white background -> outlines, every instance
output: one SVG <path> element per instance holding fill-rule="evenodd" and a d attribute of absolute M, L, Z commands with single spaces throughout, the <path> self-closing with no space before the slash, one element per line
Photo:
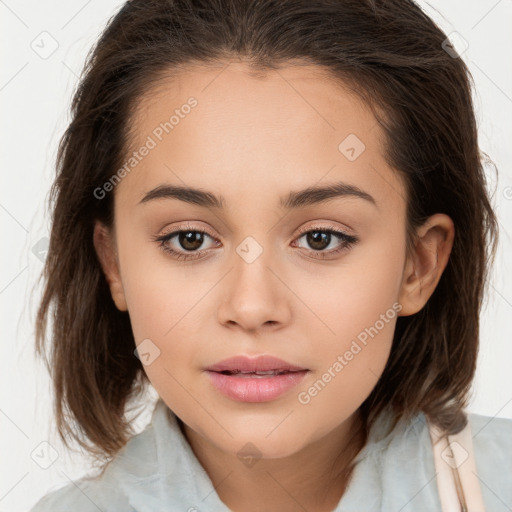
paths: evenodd
<path fill-rule="evenodd" d="M 35 284 L 43 264 L 31 249 L 50 232 L 45 202 L 52 181 L 57 144 L 68 120 L 69 101 L 87 52 L 108 20 L 123 3 L 110 0 L 27 1 L 29 2 L 0 1 L 1 48 L 0 97 L 2 116 L 0 141 L 2 152 L 0 199 L 0 224 L 3 256 L 0 272 L 0 303 L 2 315 L 0 428 L 1 446 L 0 511 L 26 511 L 51 488 L 59 487 L 88 471 L 85 459 L 77 455 L 71 460 L 56 437 L 51 416 L 50 382 L 44 366 L 33 357 L 34 316 L 40 291 Z M 500 220 L 501 240 L 489 295 L 482 316 L 481 336 L 482 342 L 470 411 L 491 416 L 512 417 L 512 330 L 508 320 L 512 315 L 511 227 L 512 213 L 512 30 L 512 0 L 436 0 L 420 4 L 447 34 L 457 30 L 470 45 L 463 55 L 476 82 L 475 98 L 479 125 L 480 146 L 497 164 L 500 174 L 493 202 Z M 47 469 L 41 469 L 31 457 L 33 450 L 49 449 L 39 443 L 50 441 L 58 454 L 56 462 Z M 46 48 L 52 47 L 48 36 L 39 35 L 45 30 L 54 38 L 59 47 L 47 58 L 42 58 L 31 48 L 43 37 L 47 39 Z M 146 414 L 140 421 L 140 430 L 150 418 Z M 492 186 L 496 185 L 492 172 L 488 171 Z"/>

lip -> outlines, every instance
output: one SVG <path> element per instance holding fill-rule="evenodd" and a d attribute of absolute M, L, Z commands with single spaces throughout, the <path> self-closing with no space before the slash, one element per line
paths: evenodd
<path fill-rule="evenodd" d="M 283 360 L 273 356 L 264 355 L 251 358 L 243 355 L 239 355 L 221 361 L 213 365 L 206 368 L 207 371 L 221 372 L 224 371 L 264 371 L 276 370 L 297 371 L 307 370 L 308 369 L 294 365 L 293 365 Z"/>
<path fill-rule="evenodd" d="M 225 396 L 233 400 L 241 402 L 267 402 L 278 398 L 299 384 L 310 370 L 291 364 L 281 359 L 271 356 L 262 356 L 251 358 L 242 355 L 226 359 L 206 368 L 205 370 L 215 388 Z M 259 375 L 250 372 L 268 372 L 275 371 L 274 375 Z M 247 372 L 229 374 L 220 372 Z"/>

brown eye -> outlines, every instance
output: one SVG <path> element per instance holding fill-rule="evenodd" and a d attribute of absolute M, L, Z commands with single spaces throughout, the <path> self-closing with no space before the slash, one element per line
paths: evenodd
<path fill-rule="evenodd" d="M 326 248 L 329 244 L 331 240 L 331 232 L 311 231 L 306 234 L 306 239 L 308 244 L 312 249 L 317 250 L 322 250 Z"/>
<path fill-rule="evenodd" d="M 309 252 L 313 254 L 313 257 L 325 258 L 337 255 L 337 254 L 347 250 L 360 240 L 356 237 L 348 234 L 331 228 L 313 228 L 302 232 L 301 236 L 297 237 L 297 241 L 304 237 L 307 246 L 306 249 L 310 248 Z M 334 244 L 334 249 L 326 250 L 331 244 Z"/>
<path fill-rule="evenodd" d="M 190 251 L 194 251 L 200 248 L 203 243 L 204 233 L 196 231 L 180 231 L 177 237 L 178 242 L 183 249 Z"/>
<path fill-rule="evenodd" d="M 177 229 L 166 234 L 155 237 L 152 239 L 158 243 L 162 251 L 170 255 L 174 258 L 180 260 L 190 260 L 202 258 L 207 251 L 212 247 L 220 244 L 209 233 L 201 229 L 196 229 L 191 226 L 181 226 L 181 229 Z M 207 239 L 211 239 L 211 246 L 207 245 Z M 204 247 L 206 241 L 207 246 Z"/>

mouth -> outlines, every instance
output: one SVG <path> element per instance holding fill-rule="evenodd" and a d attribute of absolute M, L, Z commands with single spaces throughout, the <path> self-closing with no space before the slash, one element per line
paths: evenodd
<path fill-rule="evenodd" d="M 280 373 L 302 371 L 308 370 L 307 369 L 290 363 L 274 356 L 267 355 L 263 355 L 255 357 L 250 357 L 243 355 L 239 355 L 221 361 L 206 368 L 207 371 L 212 371 L 222 373 L 227 372 L 233 374 L 246 374 L 248 373 L 259 374 Z"/>
<path fill-rule="evenodd" d="M 287 370 L 280 370 L 258 371 L 246 371 L 236 370 L 232 371 L 227 370 L 216 373 L 244 378 L 250 377 L 251 378 L 256 378 L 260 377 L 262 378 L 266 378 L 270 376 L 274 376 L 300 372 L 305 370 L 293 370 L 295 371 Z"/>
<path fill-rule="evenodd" d="M 299 384 L 310 370 L 289 363 L 273 356 L 261 356 L 254 358 L 243 356 L 236 356 L 220 362 L 205 369 L 215 389 L 226 397 L 239 402 L 266 402 L 274 400 L 286 393 Z"/>

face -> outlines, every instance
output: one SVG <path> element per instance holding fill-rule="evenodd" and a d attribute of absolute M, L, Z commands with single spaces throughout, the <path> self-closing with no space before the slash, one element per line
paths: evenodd
<path fill-rule="evenodd" d="M 373 115 L 360 100 L 312 66 L 288 67 L 255 78 L 244 64 L 232 62 L 227 67 L 191 68 L 145 94 L 132 121 L 131 151 L 121 180 L 114 188 L 116 269 L 110 272 L 109 282 L 118 308 L 128 310 L 136 343 L 141 349 L 145 372 L 159 395 L 188 427 L 220 449 L 236 454 L 249 441 L 266 457 L 285 457 L 322 438 L 352 417 L 376 384 L 388 358 L 403 291 L 405 263 L 405 189 L 397 173 L 384 161 L 383 134 Z M 222 374 L 219 363 L 235 356 L 250 358 L 231 366 L 250 372 L 244 375 Z M 277 357 L 285 363 L 260 362 L 250 366 L 257 356 Z M 306 189 L 332 187 L 331 192 L 300 193 Z M 204 194 L 180 192 L 173 186 L 200 190 Z M 264 376 L 253 372 L 257 370 L 280 370 Z"/>

